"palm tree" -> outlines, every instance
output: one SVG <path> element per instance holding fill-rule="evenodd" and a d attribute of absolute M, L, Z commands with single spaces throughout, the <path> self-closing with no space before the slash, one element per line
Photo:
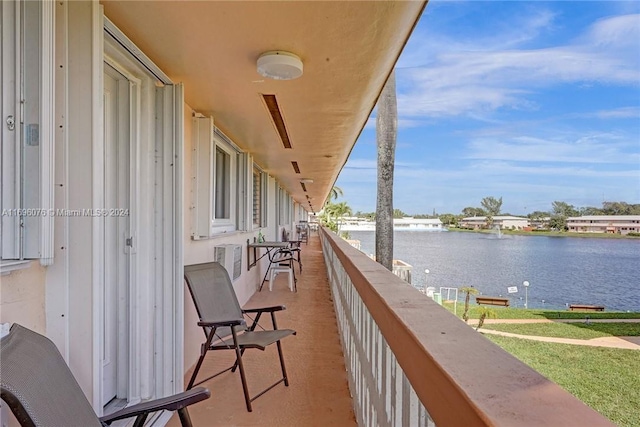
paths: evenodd
<path fill-rule="evenodd" d="M 339 203 L 333 204 L 332 213 L 337 217 L 348 216 L 352 215 L 352 210 L 350 206 L 345 202 L 341 202 Z"/>
<path fill-rule="evenodd" d="M 476 331 L 482 327 L 486 318 L 498 318 L 497 313 L 494 309 L 486 307 L 481 307 L 479 313 L 480 311 L 480 316 L 478 324 L 476 328 Z"/>
<path fill-rule="evenodd" d="M 472 286 L 468 287 L 462 287 L 458 290 L 461 290 L 459 291 L 465 293 L 465 304 L 464 311 L 462 317 L 465 322 L 468 322 L 469 316 L 468 312 L 469 312 L 470 295 L 475 295 L 479 293 L 479 291 Z"/>
<path fill-rule="evenodd" d="M 393 182 L 397 126 L 397 105 L 395 75 L 395 70 L 392 70 L 379 98 L 376 122 L 377 156 L 377 195 L 376 218 L 376 261 L 391 271 L 393 266 Z"/>
<path fill-rule="evenodd" d="M 352 214 L 352 210 L 350 206 L 346 202 L 334 203 L 329 202 L 325 205 L 324 209 L 324 213 L 327 215 L 328 223 L 333 224 L 337 224 L 334 230 L 331 226 L 330 228 L 335 231 L 339 233 L 339 218 Z"/>
<path fill-rule="evenodd" d="M 335 200 L 339 197 L 343 196 L 343 191 L 341 188 L 337 186 L 333 186 L 329 196 L 330 201 L 331 200 Z"/>
<path fill-rule="evenodd" d="M 332 200 L 336 200 L 339 197 L 343 196 L 343 190 L 339 187 L 334 185 L 330 191 L 330 192 L 325 201 L 325 205 L 330 204 Z"/>
<path fill-rule="evenodd" d="M 327 210 L 326 209 L 326 205 L 325 207 L 321 213 L 319 214 L 318 218 L 321 224 L 326 227 L 335 232 L 337 232 L 337 224 L 332 220 L 331 216 Z"/>
<path fill-rule="evenodd" d="M 348 216 L 352 215 L 352 210 L 346 202 L 341 202 L 335 204 L 331 203 L 329 212 L 332 216 L 336 218 L 336 222 L 338 223 L 338 232 L 340 228 L 340 224 L 339 220 L 341 217 Z"/>

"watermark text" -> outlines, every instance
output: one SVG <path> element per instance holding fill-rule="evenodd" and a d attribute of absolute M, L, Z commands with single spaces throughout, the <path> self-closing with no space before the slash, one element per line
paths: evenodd
<path fill-rule="evenodd" d="M 129 217 L 129 209 L 111 208 L 97 208 L 75 209 L 53 209 L 31 208 L 15 208 L 11 209 L 2 209 L 2 216 L 17 217 Z"/>

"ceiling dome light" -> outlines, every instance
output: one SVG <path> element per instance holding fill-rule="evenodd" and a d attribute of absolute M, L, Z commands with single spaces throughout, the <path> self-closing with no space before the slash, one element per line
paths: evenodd
<path fill-rule="evenodd" d="M 291 80 L 300 77 L 303 73 L 303 64 L 301 59 L 296 55 L 292 53 L 284 51 L 271 51 L 261 54 L 257 61 L 257 69 L 258 73 L 265 77 L 277 80 Z"/>

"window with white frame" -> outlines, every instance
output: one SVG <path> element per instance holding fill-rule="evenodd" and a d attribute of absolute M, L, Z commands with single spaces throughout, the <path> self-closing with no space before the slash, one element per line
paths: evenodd
<path fill-rule="evenodd" d="M 283 190 L 279 185 L 276 185 L 276 206 L 277 224 L 279 225 L 283 225 L 284 223 L 284 213 L 282 195 L 284 191 Z"/>
<path fill-rule="evenodd" d="M 217 234 L 235 231 L 246 228 L 246 204 L 247 170 L 246 165 L 248 157 L 225 135 L 213 125 L 213 119 L 209 117 L 193 117 L 193 145 L 192 208 L 193 212 L 192 223 L 192 239 L 209 238 Z"/>
<path fill-rule="evenodd" d="M 238 156 L 239 152 L 226 136 L 218 130 L 214 128 L 214 133 L 213 137 L 215 146 L 214 159 L 214 181 L 213 188 L 214 194 L 213 203 L 212 234 L 234 231 L 238 229 L 237 226 L 236 210 L 238 203 L 236 171 L 238 164 Z"/>
<path fill-rule="evenodd" d="M 283 189 L 279 186 L 277 186 L 276 197 L 277 203 L 278 225 L 286 225 L 291 222 L 292 204 L 292 200 L 289 194 Z"/>
<path fill-rule="evenodd" d="M 216 145 L 215 153 L 214 182 L 214 222 L 219 221 L 226 221 L 230 220 L 231 202 L 231 187 L 232 183 L 231 166 L 231 155 L 220 146 Z"/>
<path fill-rule="evenodd" d="M 252 180 L 251 175 L 253 160 L 252 162 L 251 156 L 244 152 L 238 152 L 236 156 L 237 160 L 236 175 L 236 205 L 235 209 L 236 213 L 236 230 L 246 231 L 250 229 L 251 219 L 251 184 Z"/>
<path fill-rule="evenodd" d="M 253 185 L 252 198 L 253 206 L 252 211 L 253 227 L 257 228 L 265 226 L 266 196 L 265 186 L 266 182 L 265 175 L 255 164 L 253 168 L 252 181 Z"/>
<path fill-rule="evenodd" d="M 3 31 L 0 50 L 2 86 L 2 102 L 0 106 L 0 114 L 2 118 L 2 140 L 0 172 L 1 193 L 0 208 L 2 212 L 1 225 L 0 266 L 3 272 L 12 270 L 9 266 L 26 259 L 39 259 L 44 266 L 53 262 L 53 189 L 54 105 L 53 22 L 53 3 L 40 1 L 0 2 L 0 19 Z"/>

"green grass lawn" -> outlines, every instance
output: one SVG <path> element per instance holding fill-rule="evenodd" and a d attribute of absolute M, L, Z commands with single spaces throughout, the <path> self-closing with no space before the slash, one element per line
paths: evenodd
<path fill-rule="evenodd" d="M 580 339 L 586 340 L 596 338 L 608 336 L 640 336 L 640 323 L 592 323 L 588 324 L 582 323 L 530 323 L 528 324 L 485 324 L 483 328 L 524 335 Z"/>
<path fill-rule="evenodd" d="M 491 335 L 485 336 L 519 359 L 562 387 L 618 425 L 625 427 L 635 427 L 640 426 L 640 366 L 640 351 L 632 350 L 577 346 L 565 344 L 546 343 Z"/>
<path fill-rule="evenodd" d="M 497 307 L 490 306 L 495 310 L 498 319 L 586 319 L 587 315 L 591 319 L 635 319 L 640 318 L 639 312 L 586 312 L 582 312 L 563 310 L 551 310 Z M 476 304 L 471 304 L 470 309 L 470 319 L 476 319 L 479 317 L 480 306 Z M 461 318 L 464 308 L 464 302 L 459 302 L 457 306 L 457 315 Z M 453 303 L 444 302 L 442 305 L 453 313 Z"/>

